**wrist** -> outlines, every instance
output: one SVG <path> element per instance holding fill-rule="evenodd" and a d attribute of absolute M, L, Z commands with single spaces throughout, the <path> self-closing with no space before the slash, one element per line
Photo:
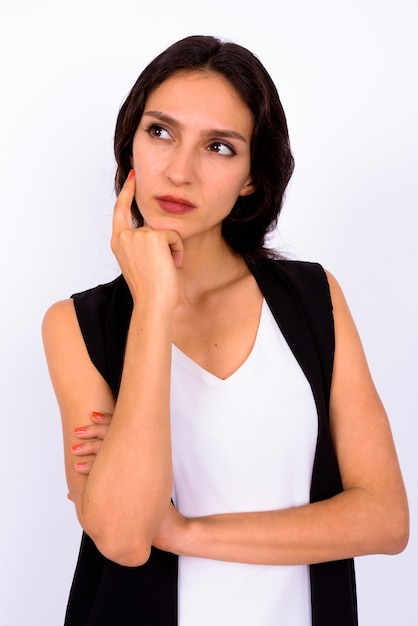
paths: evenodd
<path fill-rule="evenodd" d="M 161 329 L 165 326 L 172 328 L 174 320 L 175 305 L 159 294 L 140 299 L 133 298 L 133 306 L 131 320 L 132 324 L 138 324 L 142 328 L 147 328 L 151 329 L 156 328 Z"/>
<path fill-rule="evenodd" d="M 199 548 L 198 548 L 201 537 L 201 525 L 198 518 L 183 518 L 183 521 L 181 531 L 179 535 L 179 542 L 177 554 L 180 556 L 199 556 Z"/>

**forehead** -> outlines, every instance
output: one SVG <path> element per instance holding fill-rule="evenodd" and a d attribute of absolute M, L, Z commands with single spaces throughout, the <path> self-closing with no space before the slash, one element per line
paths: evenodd
<path fill-rule="evenodd" d="M 159 111 L 172 117 L 181 123 L 199 124 L 209 128 L 216 127 L 236 128 L 251 134 L 253 125 L 253 118 L 252 113 L 232 84 L 221 74 L 203 71 L 183 71 L 172 75 L 161 84 L 148 96 L 145 106 L 144 113 L 150 110 Z"/>

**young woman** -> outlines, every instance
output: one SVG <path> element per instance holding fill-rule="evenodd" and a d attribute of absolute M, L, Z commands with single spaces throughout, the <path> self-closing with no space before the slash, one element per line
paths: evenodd
<path fill-rule="evenodd" d="M 396 554 L 407 545 L 409 511 L 387 417 L 374 387 L 355 326 L 336 280 L 317 264 L 277 259 L 264 247 L 265 234 L 275 226 L 293 166 L 285 117 L 275 87 L 261 63 L 247 49 L 209 37 L 188 37 L 167 49 L 144 70 L 121 109 L 115 135 L 117 201 L 114 213 L 112 248 L 122 271 L 118 279 L 53 305 L 45 316 L 43 331 L 46 354 L 62 417 L 69 497 L 73 501 L 84 533 L 66 617 L 66 625 L 250 626 L 352 626 L 357 623 L 353 556 L 374 553 Z"/>

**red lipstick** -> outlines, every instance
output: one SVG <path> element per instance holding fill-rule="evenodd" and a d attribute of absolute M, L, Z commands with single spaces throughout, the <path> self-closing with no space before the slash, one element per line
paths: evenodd
<path fill-rule="evenodd" d="M 182 214 L 187 213 L 195 209 L 196 206 L 184 198 L 180 198 L 169 195 L 164 196 L 156 197 L 156 200 L 161 209 L 169 213 L 181 215 Z"/>

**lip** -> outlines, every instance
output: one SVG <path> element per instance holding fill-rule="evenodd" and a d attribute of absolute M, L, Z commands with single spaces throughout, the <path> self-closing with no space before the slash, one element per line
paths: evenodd
<path fill-rule="evenodd" d="M 169 213 L 176 214 L 182 214 L 187 213 L 195 209 L 197 207 L 186 199 L 173 196 L 169 195 L 162 196 L 156 197 L 156 200 L 161 209 Z"/>

